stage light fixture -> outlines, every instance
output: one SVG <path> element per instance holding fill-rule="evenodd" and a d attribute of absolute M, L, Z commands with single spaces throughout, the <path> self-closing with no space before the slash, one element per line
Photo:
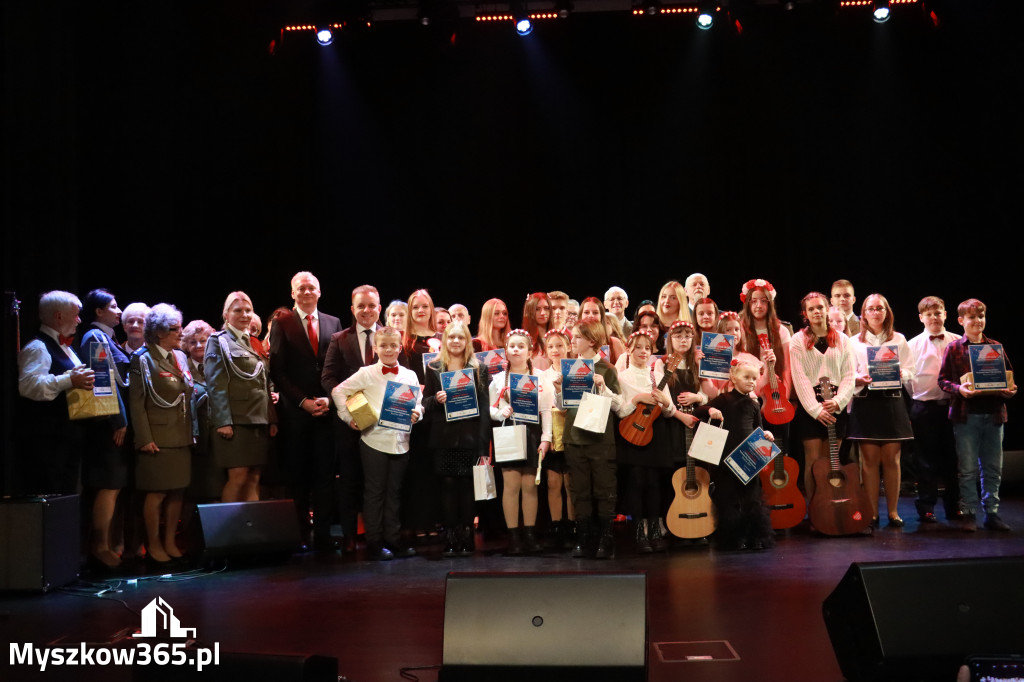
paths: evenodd
<path fill-rule="evenodd" d="M 518 35 L 523 36 L 529 35 L 532 32 L 533 28 L 532 22 L 529 17 L 523 17 L 516 19 L 515 27 Z"/>
<path fill-rule="evenodd" d="M 527 10 L 525 2 L 518 1 L 510 3 L 510 12 L 514 19 L 514 24 L 517 34 L 521 36 L 527 36 L 532 32 L 533 28 L 532 20 Z"/>
<path fill-rule="evenodd" d="M 333 30 L 328 26 L 323 26 L 316 29 L 316 39 L 318 44 L 322 46 L 328 46 L 332 44 L 333 40 Z"/>
<path fill-rule="evenodd" d="M 714 4 L 712 3 L 703 2 L 698 5 L 697 26 L 703 30 L 708 30 L 714 25 Z"/>
<path fill-rule="evenodd" d="M 555 12 L 559 18 L 563 19 L 568 17 L 574 9 L 573 3 L 569 0 L 558 0 L 555 5 Z"/>
<path fill-rule="evenodd" d="M 875 23 L 883 23 L 889 20 L 890 14 L 890 4 L 889 0 L 875 0 L 874 5 L 873 16 Z"/>

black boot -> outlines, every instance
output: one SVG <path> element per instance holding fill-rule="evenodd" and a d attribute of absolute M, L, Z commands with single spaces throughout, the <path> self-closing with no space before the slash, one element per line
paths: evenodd
<path fill-rule="evenodd" d="M 576 541 L 571 554 L 575 558 L 584 558 L 588 556 L 589 552 L 588 543 L 590 539 L 590 532 L 592 521 L 589 519 L 579 519 L 577 522 L 577 528 Z"/>
<path fill-rule="evenodd" d="M 635 532 L 636 552 L 642 554 L 648 554 L 654 552 L 648 536 L 650 525 L 642 519 L 635 521 Z"/>
<path fill-rule="evenodd" d="M 559 521 L 551 521 L 545 534 L 544 545 L 546 549 L 555 550 L 560 548 L 563 535 L 564 536 L 563 523 L 560 519 Z"/>
<path fill-rule="evenodd" d="M 521 529 L 519 527 L 509 528 L 509 544 L 505 554 L 515 556 L 522 555 L 524 551 L 523 541 Z"/>
<path fill-rule="evenodd" d="M 613 532 L 613 523 L 611 519 L 602 519 L 601 523 L 599 543 L 594 558 L 599 559 L 615 559 L 615 544 Z"/>
<path fill-rule="evenodd" d="M 459 547 L 457 556 L 464 557 L 471 557 L 475 551 L 475 528 L 471 525 L 463 525 L 459 530 Z"/>
<path fill-rule="evenodd" d="M 666 551 L 668 547 L 668 538 L 662 532 L 660 518 L 647 519 L 648 538 L 653 551 L 658 552 Z"/>
<path fill-rule="evenodd" d="M 577 533 L 577 521 L 565 520 L 562 525 L 561 547 L 564 549 L 570 550 L 575 546 Z"/>
<path fill-rule="evenodd" d="M 543 548 L 537 539 L 534 526 L 523 526 L 523 542 L 525 552 L 532 554 L 541 552 Z"/>
<path fill-rule="evenodd" d="M 449 527 L 444 530 L 444 539 L 445 545 L 442 553 L 444 557 L 449 558 L 457 556 L 458 552 L 458 540 L 456 536 L 455 528 Z"/>

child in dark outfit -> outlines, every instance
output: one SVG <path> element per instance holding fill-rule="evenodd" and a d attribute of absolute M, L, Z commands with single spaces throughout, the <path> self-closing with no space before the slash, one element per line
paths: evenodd
<path fill-rule="evenodd" d="M 774 546 L 774 538 L 768 509 L 764 502 L 759 477 L 755 478 L 745 485 L 724 465 L 710 466 L 714 486 L 712 497 L 716 507 L 718 523 L 712 539 L 717 548 L 729 550 L 752 549 L 760 550 Z M 733 359 L 730 374 L 732 389 L 719 395 L 704 406 L 697 408 L 694 414 L 701 420 L 722 419 L 728 434 L 723 453 L 725 457 L 757 428 L 761 426 L 760 407 L 758 402 L 750 397 L 761 371 L 761 361 L 747 353 L 740 353 Z M 766 439 L 775 440 L 770 432 L 765 431 Z"/>

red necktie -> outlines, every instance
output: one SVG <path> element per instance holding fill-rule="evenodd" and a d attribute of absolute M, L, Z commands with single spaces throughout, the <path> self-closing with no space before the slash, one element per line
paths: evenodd
<path fill-rule="evenodd" d="M 373 360 L 373 351 L 370 335 L 373 331 L 368 329 L 363 331 L 366 336 L 365 340 L 364 361 L 364 365 L 372 364 Z"/>
<path fill-rule="evenodd" d="M 389 373 L 397 375 L 398 373 L 398 365 L 392 367 L 382 366 L 382 373 L 385 375 L 389 374 Z"/>
<path fill-rule="evenodd" d="M 59 333 L 59 342 L 61 345 L 70 347 L 74 340 L 74 335 L 69 336 L 65 336 Z"/>
<path fill-rule="evenodd" d="M 307 334 L 311 344 L 314 354 L 318 354 L 318 337 L 315 329 L 313 325 L 313 319 L 311 314 L 306 316 L 307 324 Z"/>

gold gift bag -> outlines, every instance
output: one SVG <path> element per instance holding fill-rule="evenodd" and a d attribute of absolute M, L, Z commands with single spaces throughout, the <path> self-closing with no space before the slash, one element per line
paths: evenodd
<path fill-rule="evenodd" d="M 378 423 L 379 416 L 370 404 L 361 390 L 349 397 L 346 401 L 346 407 L 358 428 L 362 431 Z"/>
<path fill-rule="evenodd" d="M 552 425 L 552 450 L 558 452 L 564 451 L 564 444 L 563 440 L 566 415 L 566 410 L 551 409 Z"/>
<path fill-rule="evenodd" d="M 101 396 L 96 396 L 91 389 L 85 389 L 71 388 L 66 395 L 70 420 L 78 420 L 119 414 L 120 410 L 117 393 Z"/>

